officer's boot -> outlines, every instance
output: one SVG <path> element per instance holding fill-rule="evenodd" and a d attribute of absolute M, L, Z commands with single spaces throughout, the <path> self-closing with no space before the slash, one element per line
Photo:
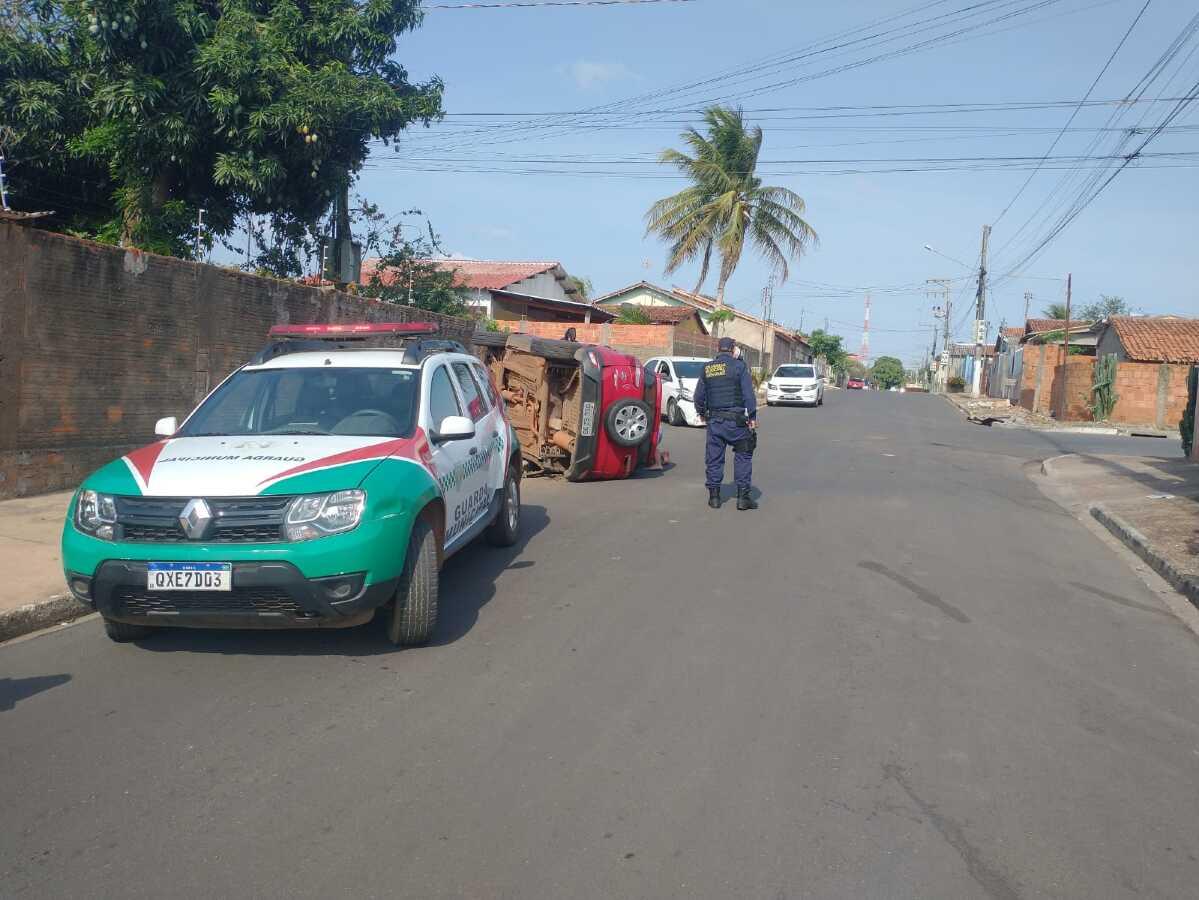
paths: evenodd
<path fill-rule="evenodd" d="M 718 487 L 711 487 L 709 490 L 709 499 L 708 504 L 711 508 L 716 509 L 720 508 L 721 504 L 721 489 Z"/>
<path fill-rule="evenodd" d="M 758 504 L 751 496 L 751 488 L 738 488 L 737 510 L 753 510 L 758 508 Z"/>

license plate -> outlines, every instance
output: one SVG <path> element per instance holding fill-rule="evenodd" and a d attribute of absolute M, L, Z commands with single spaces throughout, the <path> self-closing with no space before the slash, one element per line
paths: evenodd
<path fill-rule="evenodd" d="M 148 589 L 154 591 L 186 590 L 195 591 L 230 591 L 232 587 L 232 567 L 230 563 L 152 563 L 147 563 L 148 577 Z"/>
<path fill-rule="evenodd" d="M 580 435 L 589 437 L 595 434 L 595 413 L 596 411 L 594 402 L 583 402 L 582 417 L 580 429 Z"/>

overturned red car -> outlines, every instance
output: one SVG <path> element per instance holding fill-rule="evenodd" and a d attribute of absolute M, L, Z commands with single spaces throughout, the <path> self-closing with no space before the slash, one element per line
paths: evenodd
<path fill-rule="evenodd" d="M 520 334 L 477 333 L 473 342 L 481 349 L 497 387 L 505 401 L 527 466 L 535 471 L 563 475 L 570 481 L 627 478 L 640 468 L 660 466 L 663 460 L 660 445 L 661 386 L 654 374 L 645 371 L 636 357 L 606 347 L 563 340 L 552 340 Z"/>

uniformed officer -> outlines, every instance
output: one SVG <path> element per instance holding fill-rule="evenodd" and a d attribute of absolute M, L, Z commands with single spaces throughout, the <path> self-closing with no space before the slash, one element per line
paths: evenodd
<path fill-rule="evenodd" d="M 720 508 L 720 492 L 724 472 L 726 445 L 734 448 L 734 478 L 738 492 L 737 509 L 742 510 L 757 509 L 758 505 L 751 495 L 753 432 L 757 426 L 757 402 L 748 366 L 738 357 L 734 340 L 724 336 L 718 343 L 718 355 L 705 365 L 694 394 L 694 403 L 697 413 L 707 421 L 706 461 L 706 482 L 709 492 L 709 507 Z"/>

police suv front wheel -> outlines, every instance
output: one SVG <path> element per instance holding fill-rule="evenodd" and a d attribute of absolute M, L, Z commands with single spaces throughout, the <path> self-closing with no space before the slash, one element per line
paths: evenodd
<path fill-rule="evenodd" d="M 648 404 L 640 400 L 626 399 L 614 403 L 607 412 L 605 419 L 605 426 L 609 436 L 613 442 L 620 446 L 629 448 L 638 446 L 649 437 L 652 417 L 652 411 Z"/>
<path fill-rule="evenodd" d="M 439 589 L 436 537 L 433 531 L 423 519 L 418 519 L 413 528 L 402 573 L 388 624 L 388 635 L 392 643 L 399 646 L 418 646 L 429 642 L 437 622 Z"/>
<path fill-rule="evenodd" d="M 149 636 L 155 630 L 149 626 L 130 624 L 104 618 L 103 623 L 106 635 L 114 642 L 123 643 L 139 640 Z"/>

